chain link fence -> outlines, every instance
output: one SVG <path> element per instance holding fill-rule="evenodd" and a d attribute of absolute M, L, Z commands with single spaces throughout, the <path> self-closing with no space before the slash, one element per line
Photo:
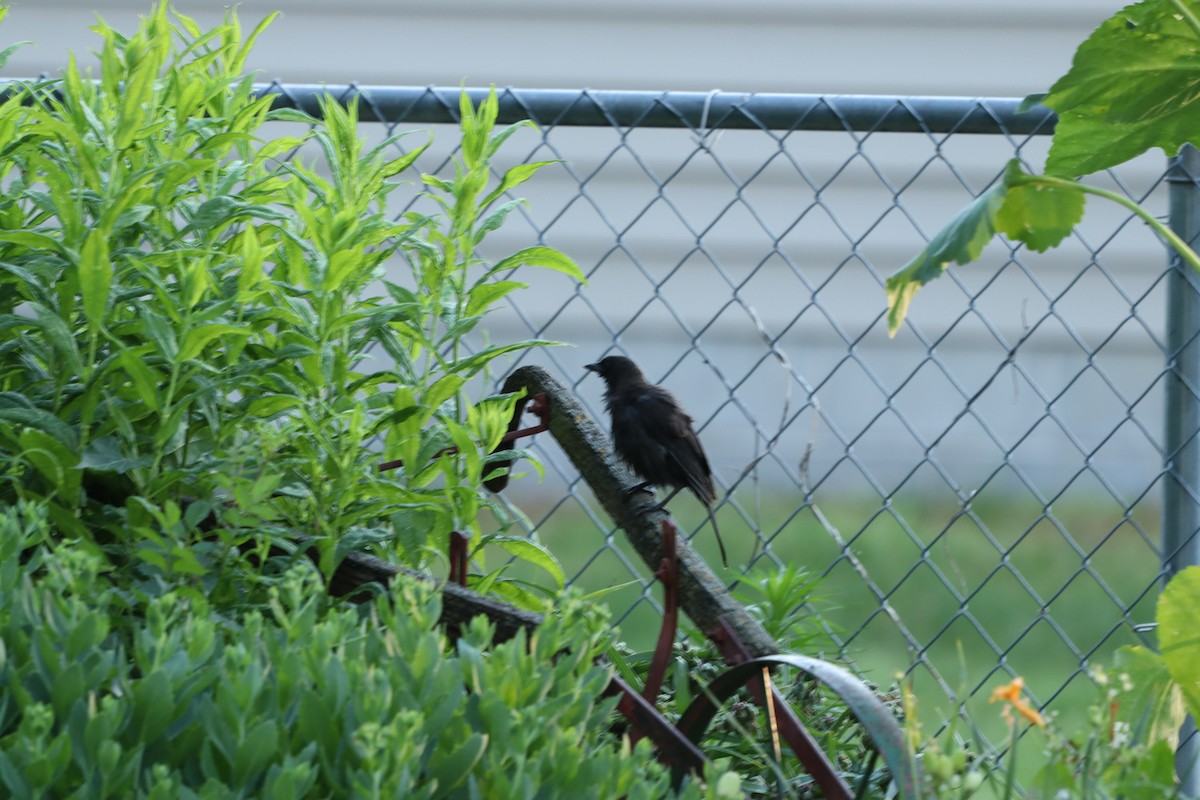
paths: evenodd
<path fill-rule="evenodd" d="M 1069 242 L 1048 254 L 1035 254 L 997 238 L 978 263 L 955 269 L 920 293 L 900 334 L 887 338 L 883 283 L 1016 157 L 1039 170 L 1054 120 L 1043 111 L 1017 114 L 1015 100 L 518 90 L 500 91 L 501 123 L 530 118 L 539 126 L 516 135 L 501 156 L 515 163 L 554 160 L 520 191 L 529 200 L 487 244 L 497 256 L 540 241 L 572 255 L 590 278 L 580 287 L 557 275 L 523 275 L 532 284 L 487 326 L 492 342 L 546 337 L 574 346 L 535 350 L 513 364 L 536 362 L 560 376 L 605 425 L 600 382 L 582 367 L 610 352 L 626 353 L 679 395 L 695 419 L 719 484 L 718 519 L 734 565 L 727 578 L 795 564 L 822 578 L 813 604 L 826 622 L 825 657 L 853 660 L 863 676 L 884 686 L 906 674 L 934 723 L 962 714 L 985 741 L 1002 730 L 986 702 L 991 687 L 1020 673 L 1041 705 L 1082 707 L 1093 695 L 1086 671 L 1122 645 L 1143 642 L 1165 563 L 1196 530 L 1194 484 L 1168 481 L 1181 446 L 1194 458 L 1195 411 L 1165 439 L 1167 402 L 1195 405 L 1197 383 L 1175 369 L 1177 352 L 1194 337 L 1169 331 L 1168 304 L 1196 302 L 1193 281 L 1168 267 L 1162 244 L 1122 208 L 1093 203 Z M 553 441 L 537 441 L 546 475 L 513 482 L 508 499 L 583 589 L 604 590 L 625 638 L 647 648 L 659 627 L 657 589 Z M 454 150 L 458 89 L 350 87 L 329 90 L 359 96 L 363 119 L 380 122 L 380 136 L 410 129 L 431 131 L 435 142 L 416 164 L 423 172 L 445 172 Z M 1148 156 L 1093 180 L 1165 215 L 1169 201 L 1162 160 Z M 716 549 L 701 506 L 682 495 L 672 509 L 713 565 Z M 313 113 L 320 86 L 264 86 Z M 1179 517 L 1168 554 L 1160 532 L 1164 515 Z M 418 196 L 415 188 L 395 193 L 398 212 Z"/>

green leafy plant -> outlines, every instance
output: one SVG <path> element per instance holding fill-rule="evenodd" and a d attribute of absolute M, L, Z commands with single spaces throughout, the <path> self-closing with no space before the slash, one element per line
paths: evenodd
<path fill-rule="evenodd" d="M 235 14 L 209 32 L 160 3 L 129 37 L 101 23 L 98 79 L 70 64 L 60 80 L 15 87 L 0 108 L 0 299 L 0 501 L 45 500 L 57 529 L 130 563 L 144 581 L 193 584 L 215 601 L 243 602 L 249 574 L 275 554 L 316 549 L 324 575 L 350 550 L 370 548 L 420 566 L 440 557 L 451 529 L 470 534 L 482 553 L 481 513 L 491 512 L 505 525 L 511 516 L 481 488 L 484 480 L 528 452 L 491 453 L 510 419 L 515 396 L 469 397 L 470 381 L 512 352 L 549 343 L 536 340 L 477 347 L 469 337 L 489 310 L 522 285 L 507 276 L 517 266 L 543 267 L 583 280 L 572 260 L 548 247 L 530 247 L 489 265 L 475 249 L 518 202 L 508 195 L 545 164 L 523 164 L 494 179 L 490 160 L 520 124 L 495 132 L 495 93 L 475 108 L 463 94 L 461 157 L 452 180 L 423 175 L 418 182 L 442 213 L 393 218 L 384 203 L 425 148 L 400 151 L 397 135 L 368 149 L 356 130 L 357 103 L 322 102 L 322 122 L 292 110 L 272 110 L 273 97 L 257 97 L 242 65 L 270 16 L 245 37 Z M 546 570 L 552 592 L 564 584 L 559 564 L 537 541 L 498 536 L 497 543 Z M 529 606 L 542 603 L 530 585 L 486 575 L 490 589 Z M 261 139 L 266 123 L 290 123 L 299 135 Z M 318 164 L 301 160 L 315 148 Z"/>
<path fill-rule="evenodd" d="M 888 326 L 891 336 L 898 330 L 917 291 L 953 264 L 965 264 L 976 259 L 997 232 L 1040 252 L 1060 244 L 1082 217 L 1086 196 L 1102 197 L 1129 209 L 1175 249 L 1188 264 L 1200 271 L 1200 258 L 1184 241 L 1142 206 L 1114 192 L 1077 181 L 1077 177 L 1110 168 L 1158 146 L 1173 156 L 1200 131 L 1200 108 L 1193 88 L 1200 75 L 1200 4 L 1192 0 L 1145 0 L 1126 7 L 1100 25 L 1078 48 L 1071 68 L 1047 93 L 1029 96 L 1021 106 L 1027 109 L 1040 102 L 1059 114 L 1043 176 L 1028 173 L 1017 158 L 1009 162 L 1002 177 L 929 241 L 925 249 L 887 281 Z"/>
<path fill-rule="evenodd" d="M 498 798 L 545 796 L 592 798 L 659 798 L 671 795 L 670 774 L 652 759 L 648 740 L 633 747 L 608 731 L 613 701 L 603 698 L 609 671 L 597 665 L 608 623 L 593 605 L 570 599 L 535 632 L 493 647 L 491 626 L 477 617 L 453 644 L 438 630 L 439 594 L 408 583 L 366 610 L 325 607 L 320 578 L 310 564 L 294 564 L 269 591 L 266 606 L 235 619 L 216 613 L 204 597 L 172 586 L 146 605 L 143 624 L 134 630 L 115 629 L 110 621 L 126 603 L 123 591 L 104 575 L 109 565 L 100 555 L 58 543 L 44 505 L 23 503 L 0 509 L 0 642 L 0 788 L 10 797 L 285 798 L 333 797 Z M 678 797 L 732 797 L 729 779 L 714 771 L 706 782 L 688 781 Z"/>
<path fill-rule="evenodd" d="M 704 733 L 702 748 L 718 768 L 739 775 L 739 790 L 744 797 L 818 796 L 813 780 L 785 742 L 776 753 L 771 721 L 745 689 L 721 706 Z M 863 797 L 886 797 L 891 777 L 876 761 L 874 749 L 843 699 L 815 681 L 802 680 L 792 670 L 778 669 L 771 677 L 783 698 L 851 786 L 860 789 Z M 749 614 L 759 621 L 785 652 L 814 653 L 834 645 L 821 616 L 828 604 L 817 593 L 821 580 L 799 566 L 789 565 L 781 569 L 763 569 L 743 576 L 734 592 Z M 668 720 L 676 721 L 709 684 L 729 667 L 716 648 L 693 628 L 687 638 L 673 643 L 670 664 L 655 704 Z M 632 653 L 620 642 L 607 653 L 621 676 L 632 686 L 643 685 L 652 662 L 653 653 Z M 895 706 L 898 696 L 882 695 Z"/>
<path fill-rule="evenodd" d="M 1088 708 L 1088 724 L 1083 730 L 1069 734 L 1058 729 L 1053 713 L 1045 715 L 1032 708 L 1024 696 L 1020 677 L 994 691 L 991 700 L 1001 703 L 1011 734 L 1003 757 L 978 755 L 949 728 L 940 739 L 922 740 L 911 692 L 905 691 L 910 740 L 914 755 L 921 759 L 928 792 L 935 797 L 969 798 L 990 789 L 999 797 L 1108 799 L 1115 798 L 1178 798 L 1180 790 L 1175 772 L 1175 750 L 1184 715 L 1200 713 L 1198 661 L 1200 646 L 1193 623 L 1200 610 L 1200 567 L 1190 567 L 1173 578 L 1160 597 L 1157 608 L 1160 654 L 1141 646 L 1121 648 L 1110 669 L 1094 669 L 1091 676 L 1097 688 L 1097 700 Z M 1035 768 L 1026 770 L 1022 764 L 1037 744 Z M 1019 774 L 1033 775 L 1022 788 Z"/>

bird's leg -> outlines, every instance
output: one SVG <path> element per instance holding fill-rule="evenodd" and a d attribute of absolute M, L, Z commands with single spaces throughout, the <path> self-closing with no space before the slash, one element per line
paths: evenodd
<path fill-rule="evenodd" d="M 666 512 L 666 505 L 678 494 L 682 487 L 678 487 L 673 490 L 665 499 L 658 503 L 656 505 L 653 510 Z"/>
<path fill-rule="evenodd" d="M 653 496 L 654 492 L 651 481 L 643 481 L 625 488 L 621 491 L 626 496 L 631 495 L 637 492 L 644 492 Z"/>

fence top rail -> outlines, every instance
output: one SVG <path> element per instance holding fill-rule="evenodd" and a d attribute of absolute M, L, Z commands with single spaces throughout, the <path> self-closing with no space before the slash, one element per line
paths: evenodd
<path fill-rule="evenodd" d="M 630 91 L 575 89 L 523 89 L 508 87 L 497 89 L 500 123 L 505 124 L 529 119 L 542 126 L 576 126 L 688 128 L 699 131 L 722 129 L 755 129 L 775 131 L 904 132 L 934 134 L 983 134 L 1040 135 L 1052 133 L 1056 119 L 1052 111 L 1040 105 L 1019 114 L 1020 98 L 988 98 L 868 95 L 841 95 L 675 91 Z M 276 108 L 296 108 L 320 117 L 319 98 L 326 93 L 344 102 L 358 95 L 361 120 L 386 123 L 457 123 L 459 87 L 370 85 L 362 84 L 296 84 L 276 82 L 255 84 L 257 94 L 277 96 Z M 31 79 L 0 80 L 0 97 L 6 96 L 18 84 L 31 83 Z M 489 92 L 487 88 L 465 89 L 476 104 Z"/>
<path fill-rule="evenodd" d="M 762 93 L 526 89 L 498 88 L 499 121 L 505 124 L 528 118 L 541 125 L 628 127 L 685 127 L 702 131 L 712 129 L 741 129 L 880 132 L 1049 134 L 1054 130 L 1054 113 L 1040 105 L 1027 112 L 1017 113 L 1020 98 L 925 97 Z M 269 84 L 259 85 L 260 93 L 281 95 L 280 106 L 293 106 L 310 113 L 318 113 L 318 97 L 325 92 L 344 100 L 359 94 L 362 119 L 370 121 L 444 123 L 457 122 L 460 88 L 359 85 Z M 484 88 L 466 88 L 475 104 L 489 92 Z"/>

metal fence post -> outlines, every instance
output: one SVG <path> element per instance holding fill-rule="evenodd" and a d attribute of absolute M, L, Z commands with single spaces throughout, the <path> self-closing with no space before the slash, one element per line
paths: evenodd
<path fill-rule="evenodd" d="M 1167 376 L 1164 445 L 1163 528 L 1162 535 L 1165 579 L 1188 566 L 1200 563 L 1200 436 L 1200 276 L 1172 251 L 1168 278 L 1166 349 Z M 1200 151 L 1186 144 L 1178 157 L 1172 160 L 1168 171 L 1169 193 L 1169 223 L 1172 229 L 1193 247 L 1200 238 Z M 1200 791 L 1200 740 L 1194 719 L 1189 718 L 1182 729 L 1176 764 L 1185 796 L 1196 796 Z"/>

